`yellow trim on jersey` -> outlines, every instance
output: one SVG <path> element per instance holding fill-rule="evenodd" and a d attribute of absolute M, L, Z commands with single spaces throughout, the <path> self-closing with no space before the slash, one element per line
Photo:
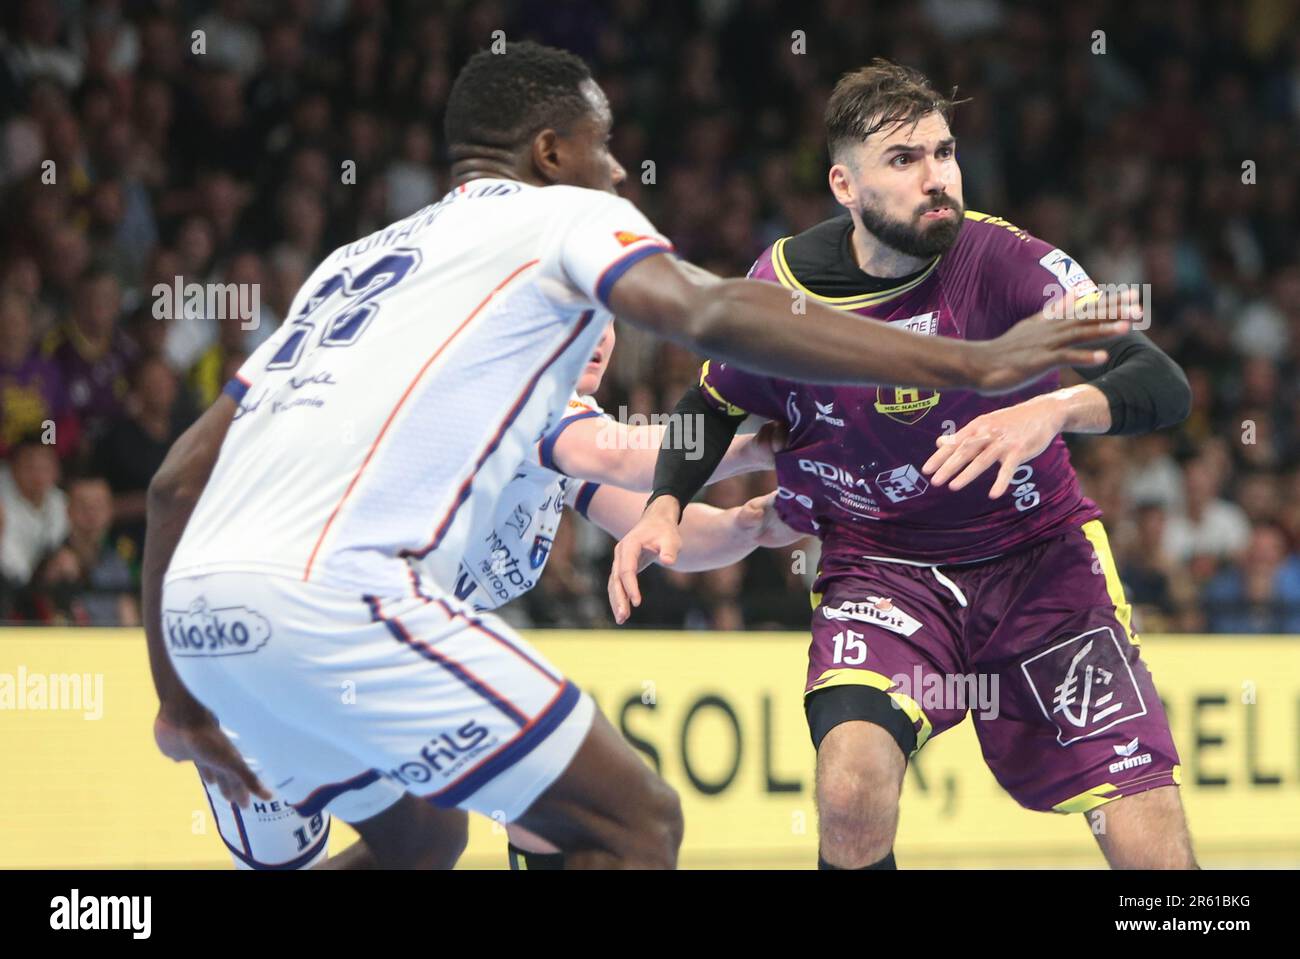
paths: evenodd
<path fill-rule="evenodd" d="M 1053 811 L 1064 813 L 1080 813 L 1088 811 L 1122 797 L 1117 787 L 1109 783 L 1103 783 L 1053 806 Z"/>
<path fill-rule="evenodd" d="M 699 385 L 719 403 L 725 407 L 726 414 L 733 417 L 748 416 L 748 411 L 727 401 L 711 383 L 706 382 L 709 370 L 710 360 L 705 360 L 701 368 Z"/>
<path fill-rule="evenodd" d="M 992 226 L 999 226 L 1011 232 L 1021 238 L 1025 238 L 1027 234 L 1019 227 L 1002 218 L 972 210 L 965 210 L 964 218 L 977 222 L 985 223 Z"/>
<path fill-rule="evenodd" d="M 1171 774 L 1174 784 L 1181 787 L 1182 781 L 1182 768 L 1180 764 L 1175 764 L 1172 768 Z"/>
<path fill-rule="evenodd" d="M 897 287 L 873 293 L 836 297 L 822 296 L 811 291 L 795 277 L 785 257 L 784 246 L 791 237 L 783 237 L 773 246 L 772 263 L 778 282 L 785 287 L 802 293 L 820 302 L 841 310 L 853 310 L 886 302 L 913 290 L 927 279 L 937 266 L 942 257 L 938 257 L 916 278 Z"/>
<path fill-rule="evenodd" d="M 1081 530 L 1094 547 L 1104 575 L 1108 594 L 1115 610 L 1115 617 L 1122 626 L 1131 645 L 1140 645 L 1140 638 L 1132 631 L 1132 608 L 1127 601 L 1105 530 L 1100 520 L 1091 520 L 1082 525 Z"/>
<path fill-rule="evenodd" d="M 879 673 L 871 670 L 848 668 L 833 668 L 823 672 L 807 691 L 805 695 L 822 689 L 845 685 L 863 685 L 885 691 L 895 703 L 907 716 L 914 725 L 919 722 L 921 727 L 917 734 L 913 755 L 921 748 L 931 735 L 933 728 L 932 724 L 918 703 L 910 697 L 900 692 L 887 692 L 895 681 Z"/>
<path fill-rule="evenodd" d="M 815 611 L 821 604 L 824 593 L 810 591 L 809 595 L 812 609 Z"/>

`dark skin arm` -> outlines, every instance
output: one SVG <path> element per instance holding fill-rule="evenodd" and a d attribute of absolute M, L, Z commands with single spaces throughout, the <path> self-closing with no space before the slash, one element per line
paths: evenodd
<path fill-rule="evenodd" d="M 798 304 L 805 313 L 796 312 L 790 291 L 770 282 L 743 279 L 719 280 L 698 269 L 686 268 L 672 256 L 655 254 L 633 265 L 615 284 L 608 302 L 616 316 L 700 353 L 756 372 L 811 383 L 904 385 L 939 388 L 969 388 L 987 392 L 1004 392 L 1033 380 L 1056 366 L 1097 364 L 1105 361 L 1105 351 L 1074 346 L 1127 332 L 1128 323 L 1093 319 L 1046 320 L 1041 313 L 1022 321 L 998 338 L 982 342 L 925 336 L 866 320 L 807 298 Z"/>
<path fill-rule="evenodd" d="M 155 723 L 155 738 L 162 753 L 177 761 L 194 761 L 205 781 L 217 784 L 226 800 L 247 806 L 250 792 L 268 800 L 270 796 L 220 729 L 215 717 L 186 689 L 175 670 L 165 646 L 162 619 L 162 581 L 189 518 L 216 463 L 220 448 L 237 408 L 233 399 L 223 395 L 178 439 L 150 483 L 147 496 L 147 524 L 142 569 L 142 609 L 150 667 L 161 705 Z"/>

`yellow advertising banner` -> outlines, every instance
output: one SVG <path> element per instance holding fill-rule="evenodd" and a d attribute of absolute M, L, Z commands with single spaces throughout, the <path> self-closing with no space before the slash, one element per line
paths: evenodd
<path fill-rule="evenodd" d="M 530 634 L 540 649 L 594 697 L 616 728 L 680 792 L 686 821 L 682 866 L 731 868 L 810 867 L 816 863 L 816 819 L 813 796 L 814 756 L 801 708 L 806 634 L 611 632 Z M 0 867 L 209 867 L 229 864 L 195 771 L 162 758 L 152 743 L 151 722 L 156 707 L 141 633 L 128 630 L 6 630 L 0 641 Z M 1300 866 L 1300 637 L 1145 636 L 1142 649 L 1166 705 L 1182 758 L 1184 801 L 1200 858 L 1206 866 Z M 969 721 L 927 743 L 908 769 L 896 853 L 901 867 L 1103 865 L 1083 816 L 1027 812 L 1005 795 L 985 768 Z M 475 817 L 463 866 L 504 867 L 505 836 L 498 825 Z M 335 852 L 351 839 L 340 823 L 332 835 Z"/>

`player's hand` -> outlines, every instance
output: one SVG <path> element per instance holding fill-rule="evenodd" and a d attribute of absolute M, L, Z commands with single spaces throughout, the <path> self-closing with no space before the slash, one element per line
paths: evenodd
<path fill-rule="evenodd" d="M 736 508 L 736 525 L 756 547 L 777 548 L 786 546 L 804 537 L 797 531 L 792 529 L 783 522 L 775 510 L 776 492 L 769 493 L 749 500 L 741 506 Z"/>
<path fill-rule="evenodd" d="M 246 808 L 250 801 L 250 793 L 269 801 L 273 795 L 263 786 L 210 714 L 205 718 L 180 722 L 160 710 L 154 725 L 155 741 L 164 755 L 178 762 L 193 761 L 204 780 L 217 785 L 225 799 Z"/>
<path fill-rule="evenodd" d="M 666 495 L 657 498 L 647 507 L 640 520 L 616 545 L 608 587 L 609 602 L 616 622 L 621 625 L 629 619 L 632 609 L 642 602 L 636 575 L 653 562 L 666 566 L 674 565 L 681 547 L 680 523 L 681 507 L 675 497 Z"/>
<path fill-rule="evenodd" d="M 947 485 L 954 491 L 961 490 L 995 464 L 1000 464 L 996 478 L 989 493 L 991 500 L 1001 496 L 1007 491 L 1016 468 L 1041 454 L 1065 425 L 1065 406 L 1046 395 L 977 417 L 953 434 L 940 436 L 936 441 L 938 449 L 921 468 L 924 474 L 931 475 L 930 482 L 937 487 Z"/>
<path fill-rule="evenodd" d="M 1078 304 L 1072 295 L 1050 303 L 1043 311 L 1019 322 L 1000 337 L 977 344 L 983 352 L 975 380 L 980 393 L 1003 393 L 1037 379 L 1050 370 L 1062 366 L 1094 366 L 1106 361 L 1106 350 L 1083 348 L 1083 344 L 1122 335 L 1130 330 L 1129 321 L 1143 316 L 1137 290 L 1126 289 L 1119 294 L 1105 294 Z"/>

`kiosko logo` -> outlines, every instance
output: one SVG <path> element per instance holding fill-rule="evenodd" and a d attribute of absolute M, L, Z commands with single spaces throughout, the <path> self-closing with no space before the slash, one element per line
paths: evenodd
<path fill-rule="evenodd" d="M 209 609 L 205 598 L 200 597 L 194 600 L 187 611 L 164 610 L 164 626 L 171 652 L 175 656 L 219 656 L 252 653 L 264 646 L 269 639 L 271 630 L 268 620 L 261 614 L 243 606 Z"/>

